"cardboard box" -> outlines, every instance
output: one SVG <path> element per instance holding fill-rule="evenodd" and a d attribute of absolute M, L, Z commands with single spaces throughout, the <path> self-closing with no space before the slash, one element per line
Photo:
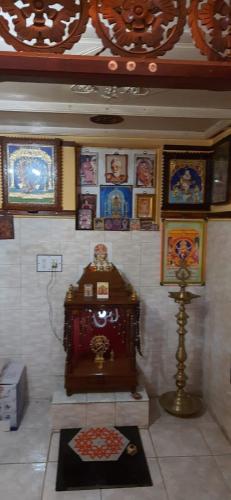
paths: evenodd
<path fill-rule="evenodd" d="M 8 429 L 15 430 L 19 427 L 27 397 L 27 390 L 26 367 L 22 363 L 10 361 L 5 367 L 2 372 L 0 378 L 0 429 L 6 430 L 6 422 L 8 422 Z"/>

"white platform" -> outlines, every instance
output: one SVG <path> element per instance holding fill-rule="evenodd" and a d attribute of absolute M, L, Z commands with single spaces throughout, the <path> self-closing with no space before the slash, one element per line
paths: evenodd
<path fill-rule="evenodd" d="M 118 426 L 135 425 L 141 428 L 148 428 L 149 422 L 149 398 L 145 389 L 141 388 L 139 392 L 143 398 L 135 401 L 130 392 L 96 393 L 75 394 L 71 396 L 67 396 L 64 389 L 54 393 L 51 405 L 51 420 L 53 430 L 59 430 L 62 428 L 67 428 L 88 426 L 97 425 L 109 425 Z"/>

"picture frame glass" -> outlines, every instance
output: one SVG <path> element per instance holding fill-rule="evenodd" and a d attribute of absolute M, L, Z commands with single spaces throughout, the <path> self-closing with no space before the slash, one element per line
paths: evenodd
<path fill-rule="evenodd" d="M 171 159 L 169 166 L 169 187 L 168 202 L 171 204 L 194 204 L 196 205 L 204 203 L 205 197 L 205 187 L 206 165 L 206 159 Z"/>
<path fill-rule="evenodd" d="M 83 229 L 88 230 L 92 229 L 93 220 L 92 211 L 93 210 L 87 209 L 79 209 L 77 213 L 77 225 L 78 229 Z"/>
<path fill-rule="evenodd" d="M 98 153 L 92 152 L 88 153 L 82 152 L 81 153 L 79 157 L 79 173 L 80 185 L 83 186 L 97 186 L 98 180 Z"/>
<path fill-rule="evenodd" d="M 213 176 L 212 187 L 211 204 L 220 204 L 228 202 L 229 194 L 229 185 L 230 169 L 231 161 L 230 157 L 231 147 L 231 143 L 230 138 L 215 147 L 213 158 Z"/>
<path fill-rule="evenodd" d="M 146 219 L 152 219 L 153 217 L 154 199 L 153 195 L 145 194 L 137 194 L 136 197 L 136 217 L 140 218 L 141 219 L 145 218 Z"/>
<path fill-rule="evenodd" d="M 8 209 L 29 210 L 57 210 L 61 209 L 61 167 L 60 142 L 56 140 L 52 141 L 43 140 L 39 141 L 13 139 L 9 139 L 3 141 L 3 207 Z"/>
<path fill-rule="evenodd" d="M 97 282 L 96 286 L 97 288 L 97 299 L 108 299 L 109 297 L 109 282 Z"/>
<path fill-rule="evenodd" d="M 135 155 L 135 183 L 136 187 L 148 187 L 152 188 L 155 187 L 155 174 L 154 155 L 148 154 L 149 155 L 145 154 L 146 155 Z"/>
<path fill-rule="evenodd" d="M 190 271 L 191 275 L 188 281 L 191 284 L 204 284 L 205 268 L 205 220 L 177 220 L 171 219 L 163 221 L 162 234 L 162 255 L 161 284 L 172 284 L 177 283 L 176 272 L 182 262 L 184 262 Z"/>
<path fill-rule="evenodd" d="M 127 182 L 128 178 L 128 155 L 126 154 L 106 154 L 105 157 L 105 181 L 106 183 L 117 184 L 122 184 Z"/>
<path fill-rule="evenodd" d="M 132 186 L 100 186 L 100 217 L 119 217 L 132 218 Z"/>

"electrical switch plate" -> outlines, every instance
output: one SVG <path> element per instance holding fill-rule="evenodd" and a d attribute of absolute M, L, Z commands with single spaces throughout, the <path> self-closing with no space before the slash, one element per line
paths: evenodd
<path fill-rule="evenodd" d="M 37 272 L 62 272 L 62 255 L 37 255 Z"/>

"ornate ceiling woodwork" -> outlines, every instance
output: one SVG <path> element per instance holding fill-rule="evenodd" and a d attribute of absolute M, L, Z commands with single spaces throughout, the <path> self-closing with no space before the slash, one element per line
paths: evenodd
<path fill-rule="evenodd" d="M 97 35 L 102 40 L 103 49 L 109 49 L 113 55 L 147 58 L 156 58 L 171 50 L 180 39 L 187 22 L 186 14 L 188 14 L 188 20 L 194 42 L 200 51 L 211 60 L 231 60 L 231 11 L 230 0 L 191 0 L 187 10 L 185 0 L 58 0 L 5 0 L 1 2 L 0 23 L 0 32 L 6 42 L 18 51 L 62 53 L 71 48 L 78 42 L 85 31 L 88 20 L 91 19 Z"/>

